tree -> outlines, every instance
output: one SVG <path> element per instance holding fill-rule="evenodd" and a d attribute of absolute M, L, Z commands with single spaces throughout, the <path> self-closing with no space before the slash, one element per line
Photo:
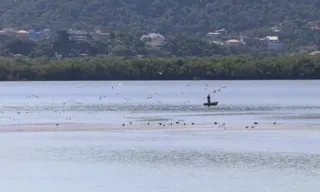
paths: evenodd
<path fill-rule="evenodd" d="M 27 56 L 32 52 L 34 51 L 37 46 L 37 44 L 29 40 L 14 39 L 16 40 L 9 41 L 4 47 L 6 53 L 9 54 L 21 54 Z"/>
<path fill-rule="evenodd" d="M 71 49 L 69 37 L 70 36 L 68 32 L 63 30 L 64 31 L 58 31 L 57 34 L 56 38 L 53 43 L 53 49 L 56 53 L 60 54 L 67 55 L 70 53 Z"/>

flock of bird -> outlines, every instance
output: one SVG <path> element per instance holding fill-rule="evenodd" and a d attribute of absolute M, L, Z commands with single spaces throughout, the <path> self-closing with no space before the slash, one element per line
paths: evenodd
<path fill-rule="evenodd" d="M 59 106 L 53 106 L 53 107 L 52 111 L 56 113 L 62 114 L 64 112 L 63 108 L 67 106 L 80 106 L 84 104 L 86 104 L 85 103 L 77 101 L 71 99 L 64 102 L 60 104 L 60 108 L 59 110 Z M 188 123 L 181 121 L 174 121 L 172 122 L 165 122 L 151 123 L 149 122 L 145 124 L 149 125 L 153 125 L 152 124 L 164 127 L 169 126 L 179 125 L 182 126 L 193 126 L 197 124 L 193 122 Z M 97 100 L 101 101 L 105 99 L 111 101 L 112 99 L 116 99 L 120 94 L 121 93 L 114 91 L 117 89 L 124 86 L 124 84 L 120 82 L 117 82 L 113 84 L 112 83 L 111 88 L 116 94 L 113 96 L 102 95 L 97 98 Z M 217 89 L 211 89 L 209 85 L 205 84 L 202 88 L 208 93 L 217 93 L 221 91 L 227 87 L 223 85 Z M 156 100 L 155 98 L 159 93 L 154 91 L 149 95 L 145 95 L 145 100 L 152 100 L 154 104 L 155 103 L 161 104 L 161 100 Z M 226 129 L 226 123 L 224 122 L 213 122 L 213 126 L 214 125 L 220 128 Z M 26 99 L 40 99 L 40 95 L 33 94 L 31 95 L 26 96 Z M 125 96 L 124 101 L 126 102 L 133 103 L 135 102 L 131 99 Z M 20 121 L 20 120 L 17 116 L 13 117 L 11 116 L 7 118 L 9 118 L 15 121 Z M 254 128 L 254 126 L 258 125 L 258 122 L 254 122 L 253 125 L 247 126 L 244 128 Z M 126 126 L 134 124 L 132 123 L 134 122 L 129 122 L 127 123 L 122 123 L 122 127 Z M 16 114 L 18 115 L 22 113 L 30 113 L 30 111 L 17 111 Z M 71 121 L 72 119 L 71 117 L 65 116 L 65 120 Z M 130 111 L 130 113 L 136 112 L 136 108 L 133 107 Z M 189 83 L 184 85 L 184 87 L 189 87 L 193 85 Z M 183 104 L 186 104 L 190 102 L 190 100 L 185 100 L 187 101 L 183 101 Z M 179 95 L 183 95 L 184 93 L 183 91 L 179 91 Z M 4 114 L 4 110 L 3 109 L 0 113 Z M 94 112 L 88 112 L 93 115 L 94 115 Z M 138 105 L 136 107 L 142 107 L 144 106 Z M 56 126 L 59 126 L 59 123 L 56 123 Z M 150 104 L 145 104 L 145 106 L 146 106 Z M 275 125 L 276 123 L 277 122 L 272 123 Z"/>
<path fill-rule="evenodd" d="M 176 121 L 174 122 L 170 122 L 166 124 L 162 122 L 156 123 L 156 125 L 164 127 L 168 126 L 171 127 L 175 125 L 179 125 L 188 126 L 193 125 L 191 126 L 197 125 L 193 122 L 189 123 L 190 124 L 184 123 L 183 123 L 180 121 Z M 226 123 L 224 122 L 213 122 L 214 127 L 212 128 L 223 128 L 221 129 L 226 130 Z M 252 129 L 260 123 L 256 122 L 253 122 L 253 124 L 251 126 L 247 125 L 244 127 L 247 129 L 251 128 Z M 128 126 L 124 123 L 123 122 L 122 127 Z M 129 122 L 129 125 L 133 125 L 133 122 Z M 148 125 L 152 125 L 149 121 L 147 124 Z M 278 123 L 274 122 L 273 121 L 273 125 L 275 125 Z"/>

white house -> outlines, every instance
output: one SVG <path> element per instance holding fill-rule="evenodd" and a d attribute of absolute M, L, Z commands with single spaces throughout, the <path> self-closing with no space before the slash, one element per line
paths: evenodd
<path fill-rule="evenodd" d="M 320 51 L 314 51 L 309 54 L 311 55 L 320 55 Z"/>
<path fill-rule="evenodd" d="M 73 30 L 71 29 L 68 31 L 70 36 L 69 37 L 70 40 L 73 41 L 87 41 L 88 39 L 88 32 L 87 32 L 83 30 Z"/>
<path fill-rule="evenodd" d="M 96 40 L 106 40 L 110 39 L 110 33 L 105 33 L 100 30 L 100 29 L 96 29 L 98 30 L 95 30 L 95 32 L 91 33 L 92 38 Z"/>
<path fill-rule="evenodd" d="M 51 30 L 49 29 L 44 29 L 43 31 L 45 38 L 46 39 L 47 39 L 51 38 L 52 34 Z"/>
<path fill-rule="evenodd" d="M 229 45 L 242 45 L 245 43 L 239 40 L 233 39 L 229 39 L 231 40 L 227 40 L 225 43 Z"/>
<path fill-rule="evenodd" d="M 16 33 L 16 37 L 23 38 L 27 38 L 29 34 L 29 31 L 23 30 L 18 30 Z"/>
<path fill-rule="evenodd" d="M 266 35 L 265 40 L 268 46 L 268 48 L 273 48 L 278 49 L 276 48 L 281 48 L 282 44 L 279 40 L 278 36 L 267 36 Z"/>
<path fill-rule="evenodd" d="M 167 41 L 166 43 L 166 38 L 162 35 L 158 33 L 151 33 L 147 35 L 143 35 L 140 39 L 140 40 L 145 42 L 146 45 L 154 47 L 161 47 L 165 45 L 166 45 Z"/>
<path fill-rule="evenodd" d="M 205 35 L 209 38 L 215 38 L 220 36 L 222 34 L 218 32 L 210 32 Z"/>

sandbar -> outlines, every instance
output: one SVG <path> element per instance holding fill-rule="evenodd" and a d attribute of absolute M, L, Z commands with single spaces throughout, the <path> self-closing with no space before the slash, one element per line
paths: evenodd
<path fill-rule="evenodd" d="M 121 123 L 120 125 L 114 124 L 105 124 L 83 123 L 61 123 L 57 124 L 53 123 L 37 123 L 33 124 L 20 124 L 4 125 L 0 125 L 0 132 L 64 132 L 87 131 L 112 131 L 149 130 L 193 130 L 202 129 L 216 131 L 235 130 L 256 130 L 254 131 L 263 130 L 297 130 L 316 129 L 320 130 L 320 123 L 318 124 L 260 124 L 256 125 L 244 124 L 227 124 L 224 126 L 217 124 L 198 124 L 190 125 L 178 124 L 168 125 L 170 124 L 160 125 L 157 123 L 152 124 L 140 123 L 126 124 L 124 127 Z"/>

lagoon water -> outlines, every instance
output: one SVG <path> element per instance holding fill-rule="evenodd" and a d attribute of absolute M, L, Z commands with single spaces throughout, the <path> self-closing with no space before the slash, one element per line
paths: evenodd
<path fill-rule="evenodd" d="M 172 120 L 191 121 L 198 123 L 208 123 L 216 121 L 243 123 L 260 120 L 260 122 L 281 121 L 279 122 L 310 123 L 317 122 L 320 118 L 320 91 L 318 87 L 319 81 L 188 81 L 166 81 L 156 82 L 152 81 L 146 82 L 139 81 L 119 82 L 102 82 L 0 82 L 0 90 L 1 108 L 3 113 L 0 120 L 2 125 L 32 123 L 59 123 L 68 122 L 120 124 L 124 122 L 133 121 L 143 122 L 155 120 L 172 121 Z M 211 94 L 213 100 L 219 100 L 218 106 L 209 108 L 202 105 L 206 100 L 207 94 Z M 213 94 L 213 90 L 219 89 L 222 85 L 226 87 L 219 92 Z"/>
<path fill-rule="evenodd" d="M 229 192 L 284 191 L 318 191 L 320 184 L 320 130 L 227 130 L 194 129 L 190 130 L 149 130 L 141 131 L 127 130 L 108 132 L 0 132 L 0 191 L 25 192 L 55 191 L 64 192 L 103 192 L 107 191 L 128 192 L 139 191 L 143 192 L 158 191 L 178 192 L 209 191 Z M 151 122 L 183 121 L 189 123 L 204 124 L 216 121 L 230 123 L 251 123 L 255 120 L 266 124 L 274 122 L 290 124 L 319 124 L 320 100 L 319 81 L 197 81 L 123 82 L 0 82 L 1 115 L 1 126 L 5 127 L 10 125 L 46 123 L 77 123 L 118 125 L 124 122 L 142 123 Z M 219 106 L 209 108 L 202 105 L 208 92 L 212 95 L 212 100 L 219 100 Z M 226 88 L 215 94 L 211 91 L 224 85 Z"/>

